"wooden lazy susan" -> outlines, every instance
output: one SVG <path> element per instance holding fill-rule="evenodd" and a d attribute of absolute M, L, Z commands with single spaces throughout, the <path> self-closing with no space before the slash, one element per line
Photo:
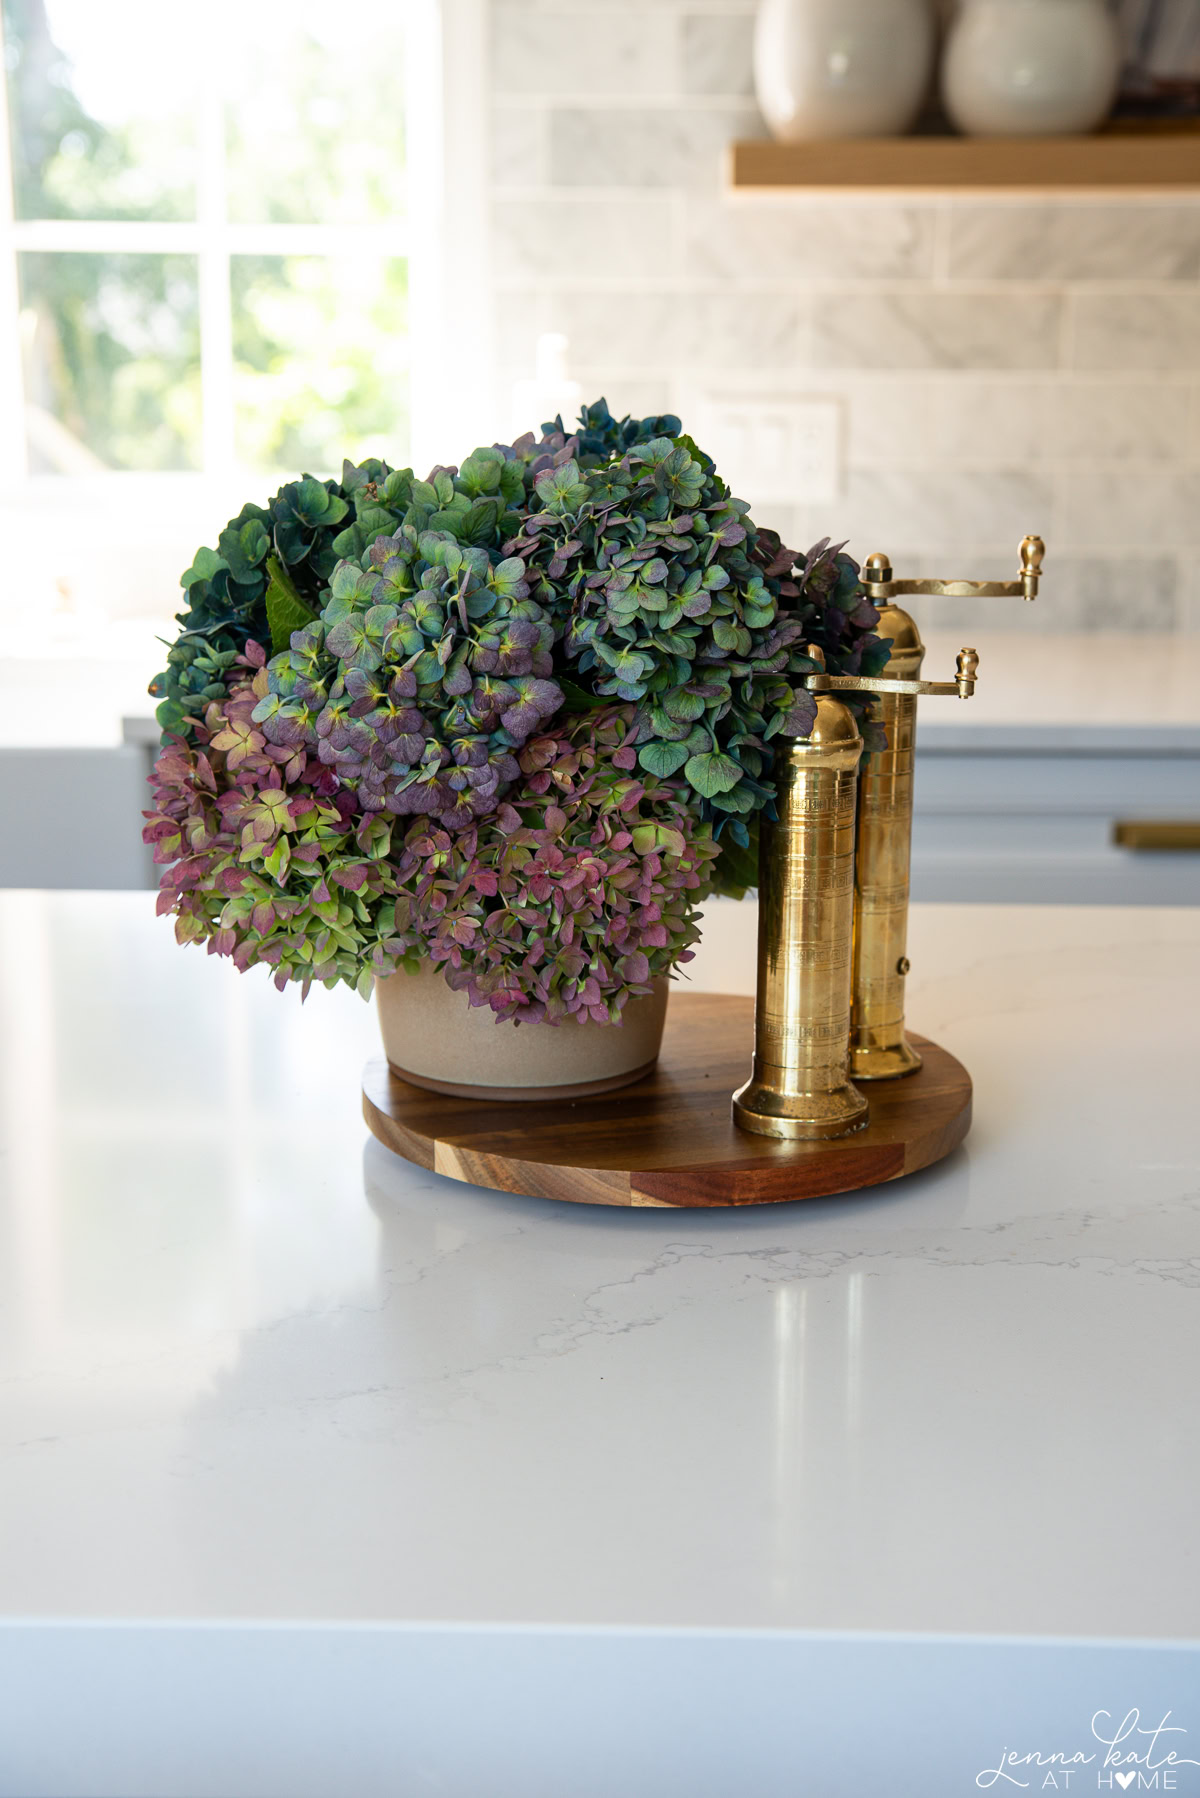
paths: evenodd
<path fill-rule="evenodd" d="M 400 1080 L 382 1057 L 369 1063 L 364 1074 L 364 1116 L 374 1135 L 389 1149 L 419 1166 L 476 1186 L 558 1200 L 630 1207 L 706 1208 L 795 1200 L 849 1192 L 895 1179 L 945 1158 L 965 1137 L 970 1124 L 972 1087 L 966 1069 L 946 1051 L 917 1035 L 910 1038 L 923 1057 L 922 1069 L 900 1079 L 869 1084 L 870 1120 L 865 1128 L 839 1141 L 788 1143 L 744 1133 L 731 1121 L 731 1095 L 748 1077 L 753 1047 L 753 998 L 676 992 L 671 998 L 661 1057 L 653 1074 L 621 1091 L 574 1101 L 484 1103 L 430 1093 Z"/>

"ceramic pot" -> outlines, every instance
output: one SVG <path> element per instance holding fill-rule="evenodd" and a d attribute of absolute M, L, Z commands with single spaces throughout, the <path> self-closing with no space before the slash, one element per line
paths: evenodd
<path fill-rule="evenodd" d="M 947 112 L 960 131 L 979 136 L 1053 135 L 1086 133 L 1103 121 L 1113 101 L 1120 67 L 1118 28 L 1104 0 L 963 0 L 947 41 L 942 70 L 942 93 Z"/>
<path fill-rule="evenodd" d="M 928 0 L 760 0 L 754 43 L 755 80 L 759 104 L 773 136 L 784 141 L 901 134 L 911 126 L 929 88 L 934 51 L 934 25 Z"/>
<path fill-rule="evenodd" d="M 568 1099 L 614 1090 L 644 1077 L 651 1071 L 660 1051 L 669 990 L 667 979 L 655 980 L 652 995 L 628 1000 L 620 1027 L 568 1019 L 558 1025 L 498 1023 L 488 1008 L 470 1007 L 465 994 L 453 991 L 433 964 L 425 964 L 415 976 L 400 972 L 375 983 L 384 1050 L 392 1070 L 408 1082 L 442 1093 L 491 1101 L 562 1097 Z"/>

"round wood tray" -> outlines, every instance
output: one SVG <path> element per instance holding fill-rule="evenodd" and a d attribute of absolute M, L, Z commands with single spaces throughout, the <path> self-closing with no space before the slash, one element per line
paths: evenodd
<path fill-rule="evenodd" d="M 730 1097 L 749 1075 L 753 1041 L 753 998 L 674 992 L 669 1006 L 662 1053 L 654 1073 L 621 1091 L 579 1100 L 486 1103 L 434 1094 L 401 1081 L 382 1057 L 367 1064 L 363 1084 L 364 1115 L 373 1134 L 392 1151 L 422 1167 L 476 1186 L 558 1200 L 635 1207 L 703 1208 L 795 1200 L 847 1192 L 898 1178 L 946 1157 L 964 1138 L 970 1125 L 972 1086 L 964 1066 L 939 1046 L 915 1035 L 924 1063 L 917 1073 L 866 1087 L 871 1116 L 864 1130 L 831 1142 L 787 1143 L 743 1133 L 732 1122 Z"/>

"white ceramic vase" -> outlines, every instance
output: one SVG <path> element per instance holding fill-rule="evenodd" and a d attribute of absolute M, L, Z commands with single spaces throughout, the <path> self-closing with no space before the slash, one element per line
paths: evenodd
<path fill-rule="evenodd" d="M 1113 100 L 1120 67 L 1118 28 L 1104 0 L 962 0 L 946 45 L 942 68 L 942 95 L 949 117 L 960 130 L 974 136 L 1056 135 L 1086 133 L 1103 121 Z"/>
<path fill-rule="evenodd" d="M 899 134 L 911 127 L 929 88 L 934 51 L 934 24 L 928 0 L 760 0 L 754 44 L 755 79 L 759 104 L 772 134 L 782 141 Z"/>
<path fill-rule="evenodd" d="M 376 981 L 375 991 L 385 1053 L 393 1071 L 410 1083 L 447 1095 L 496 1101 L 554 1097 L 568 1100 L 614 1090 L 643 1078 L 652 1070 L 661 1046 L 670 985 L 666 978 L 654 980 L 652 994 L 628 1000 L 619 1027 L 569 1018 L 557 1025 L 498 1023 L 488 1008 L 470 1007 L 465 993 L 452 991 L 435 965 L 426 962 L 416 974 L 401 972 Z"/>

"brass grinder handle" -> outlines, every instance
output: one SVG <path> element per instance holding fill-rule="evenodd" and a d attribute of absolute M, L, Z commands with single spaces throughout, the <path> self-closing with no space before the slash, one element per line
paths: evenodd
<path fill-rule="evenodd" d="M 831 676 L 821 671 L 804 676 L 804 686 L 812 692 L 847 691 L 918 696 L 924 694 L 964 698 L 972 697 L 975 689 L 979 658 L 975 648 L 963 647 L 956 656 L 956 680 L 944 682 L 861 676 Z"/>
<path fill-rule="evenodd" d="M 862 567 L 862 582 L 867 596 L 873 602 L 887 602 L 900 595 L 925 595 L 966 598 L 1016 596 L 1032 601 L 1037 597 L 1045 547 L 1043 539 L 1037 535 L 1027 535 L 1020 544 L 1021 573 L 1016 580 L 999 582 L 912 578 L 895 580 L 889 557 L 878 552 L 869 556 Z"/>

